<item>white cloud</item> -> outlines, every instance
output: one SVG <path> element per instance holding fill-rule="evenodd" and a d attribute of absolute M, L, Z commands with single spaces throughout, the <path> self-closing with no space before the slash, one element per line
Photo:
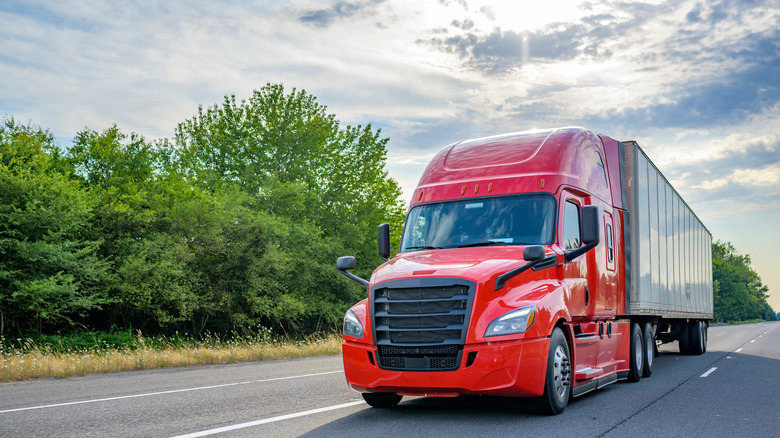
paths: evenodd
<path fill-rule="evenodd" d="M 696 209 L 740 221 L 735 211 L 780 202 L 777 150 L 780 144 L 780 86 L 776 78 L 780 60 L 780 5 L 776 2 L 627 1 L 503 2 L 483 0 L 428 2 L 409 0 L 371 0 L 266 2 L 154 1 L 131 2 L 53 2 L 40 0 L 0 5 L 0 113 L 49 127 L 58 138 L 69 138 L 85 126 L 102 131 L 115 122 L 123 131 L 136 131 L 150 138 L 171 136 L 176 124 L 196 114 L 198 104 L 212 106 L 231 93 L 243 99 L 269 81 L 309 91 L 345 124 L 373 124 L 389 137 L 389 170 L 409 194 L 429 158 L 448 143 L 467 138 L 554 125 L 583 125 L 621 140 L 636 139 Z M 727 208 L 714 198 L 720 190 L 739 196 L 741 204 Z M 321 9 L 332 14 L 315 23 L 300 18 Z"/>

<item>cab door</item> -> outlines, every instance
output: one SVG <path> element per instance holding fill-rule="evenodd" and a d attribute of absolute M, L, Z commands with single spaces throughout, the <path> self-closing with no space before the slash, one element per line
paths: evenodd
<path fill-rule="evenodd" d="M 563 265 L 561 282 L 564 288 L 566 305 L 572 317 L 582 317 L 594 314 L 596 300 L 594 294 L 597 288 L 597 284 L 590 284 L 592 279 L 597 281 L 597 277 L 589 280 L 588 271 L 589 252 Z M 581 226 L 582 208 L 585 204 L 584 198 L 568 191 L 564 191 L 561 199 L 559 215 L 558 244 L 562 250 L 567 251 L 578 248 L 582 245 L 582 233 Z"/>
<path fill-rule="evenodd" d="M 615 238 L 612 215 L 606 212 L 603 215 L 603 235 L 602 240 L 604 244 L 603 248 L 597 253 L 597 257 L 603 261 L 605 268 L 602 270 L 603 274 L 600 280 L 600 297 L 604 304 L 599 306 L 599 313 L 601 314 L 601 307 L 603 307 L 603 315 L 615 315 L 618 288 L 617 283 L 616 261 Z"/>

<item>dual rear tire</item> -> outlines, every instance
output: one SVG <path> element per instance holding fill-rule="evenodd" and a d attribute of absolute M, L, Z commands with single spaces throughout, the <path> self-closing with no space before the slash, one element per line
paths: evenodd
<path fill-rule="evenodd" d="M 707 324 L 703 321 L 698 320 L 681 323 L 678 335 L 680 353 L 687 355 L 700 355 L 706 352 L 707 346 L 707 333 L 708 329 Z"/>
<path fill-rule="evenodd" d="M 656 351 L 655 336 L 655 326 L 651 323 L 647 322 L 642 324 L 634 323 L 631 324 L 630 335 L 630 344 L 629 371 L 628 380 L 634 382 L 638 381 L 643 377 L 648 377 L 652 376 L 655 355 Z"/>

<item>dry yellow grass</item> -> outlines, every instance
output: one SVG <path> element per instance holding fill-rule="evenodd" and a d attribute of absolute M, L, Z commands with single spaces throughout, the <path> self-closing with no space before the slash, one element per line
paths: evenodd
<path fill-rule="evenodd" d="M 305 342 L 259 343 L 230 343 L 219 345 L 198 345 L 160 348 L 155 349 L 144 346 L 136 350 L 109 350 L 98 352 L 68 353 L 64 354 L 47 352 L 37 349 L 28 352 L 10 353 L 3 355 L 0 367 L 0 381 L 4 382 L 49 377 L 83 376 L 88 374 L 135 370 L 215 364 L 223 364 L 262 360 L 306 357 L 339 354 L 341 350 L 341 336 L 333 335 L 325 338 L 309 340 Z"/>

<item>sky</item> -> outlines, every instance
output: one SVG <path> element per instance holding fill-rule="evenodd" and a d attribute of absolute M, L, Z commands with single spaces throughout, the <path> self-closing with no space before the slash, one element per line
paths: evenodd
<path fill-rule="evenodd" d="M 752 265 L 770 290 L 770 305 L 780 312 L 780 266 L 775 259 L 780 240 L 777 230 L 780 220 L 780 0 L 546 1 L 409 0 L 233 1 L 0 1 L 0 115 L 48 128 L 64 148 L 85 127 L 100 131 L 115 124 L 125 133 L 136 132 L 150 139 L 171 138 L 177 124 L 196 115 L 199 104 L 207 107 L 221 103 L 228 94 L 244 99 L 269 82 L 309 92 L 345 125 L 370 124 L 388 138 L 388 170 L 409 197 L 429 159 L 442 147 L 459 140 L 530 129 L 577 125 L 619 140 L 636 140 L 713 234 L 713 240 L 730 241 L 740 254 L 750 254 Z"/>

